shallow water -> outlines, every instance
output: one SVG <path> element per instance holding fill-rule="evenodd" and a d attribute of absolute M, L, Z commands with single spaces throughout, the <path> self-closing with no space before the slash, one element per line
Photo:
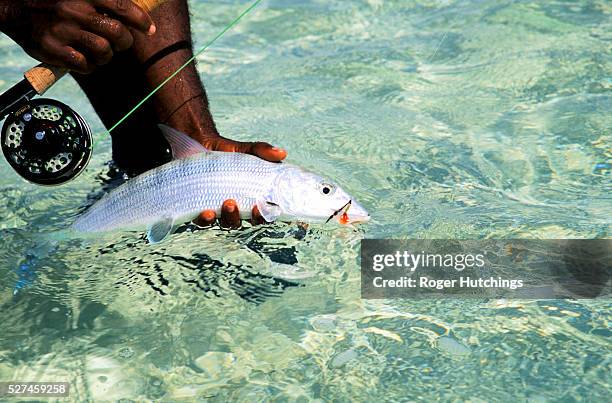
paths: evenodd
<path fill-rule="evenodd" d="M 565 2 L 459 1 L 264 1 L 263 4 L 199 58 L 199 69 L 207 88 L 218 127 L 225 136 L 243 140 L 262 139 L 288 148 L 290 161 L 336 179 L 371 211 L 374 220 L 359 231 L 283 225 L 237 231 L 182 231 L 160 245 L 150 246 L 136 233 L 112 234 L 95 240 L 62 242 L 49 254 L 40 246 L 41 233 L 64 228 L 100 189 L 107 170 L 111 143 L 103 137 L 85 174 L 66 186 L 50 189 L 27 185 L 0 162 L 0 380 L 70 381 L 72 400 L 243 400 L 334 400 L 609 401 L 611 380 L 610 300 L 483 301 L 475 300 L 360 300 L 359 247 L 360 238 L 609 238 L 612 213 L 612 188 L 610 180 L 612 111 L 611 5 L 604 1 Z M 204 44 L 247 6 L 245 1 L 191 1 L 196 44 Z M 5 89 L 34 63 L 4 36 L 0 38 L 0 88 Z M 99 134 L 104 129 L 75 83 L 66 78 L 49 93 L 80 111 Z M 18 271 L 28 254 L 41 255 L 32 273 Z M 27 283 L 14 297 L 15 287 Z"/>

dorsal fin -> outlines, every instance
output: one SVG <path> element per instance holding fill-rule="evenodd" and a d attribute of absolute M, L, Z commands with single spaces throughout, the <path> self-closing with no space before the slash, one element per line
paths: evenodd
<path fill-rule="evenodd" d="M 195 154 L 209 152 L 206 148 L 186 134 L 164 124 L 160 124 L 158 125 L 167 141 L 171 146 L 173 158 L 176 159 L 186 158 Z"/>

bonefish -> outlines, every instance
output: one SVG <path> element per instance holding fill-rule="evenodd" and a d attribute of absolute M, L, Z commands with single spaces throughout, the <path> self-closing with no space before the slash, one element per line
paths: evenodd
<path fill-rule="evenodd" d="M 227 199 L 234 199 L 237 203 L 242 219 L 250 218 L 252 206 L 257 206 L 260 213 L 266 221 L 298 221 L 314 223 L 336 221 L 343 224 L 368 221 L 370 217 L 366 210 L 338 185 L 318 175 L 286 163 L 272 163 L 248 154 L 210 151 L 187 135 L 165 125 L 159 125 L 172 149 L 173 161 L 135 177 L 107 194 L 76 219 L 71 228 L 78 232 L 102 232 L 126 229 L 148 228 L 147 237 L 151 243 L 159 242 L 171 233 L 174 226 L 193 219 L 203 210 L 214 210 L 219 216 L 222 203 Z"/>

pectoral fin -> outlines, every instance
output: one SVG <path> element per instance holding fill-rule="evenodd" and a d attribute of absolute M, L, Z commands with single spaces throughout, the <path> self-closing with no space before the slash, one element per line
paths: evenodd
<path fill-rule="evenodd" d="M 162 220 L 155 223 L 150 226 L 147 233 L 147 237 L 148 241 L 152 244 L 158 243 L 164 240 L 172 231 L 174 219 L 170 218 L 166 218 Z"/>
<path fill-rule="evenodd" d="M 268 222 L 272 222 L 276 220 L 282 213 L 282 209 L 276 204 L 272 202 L 266 200 L 260 199 L 262 200 L 257 200 L 256 204 L 259 211 L 262 217 Z"/>

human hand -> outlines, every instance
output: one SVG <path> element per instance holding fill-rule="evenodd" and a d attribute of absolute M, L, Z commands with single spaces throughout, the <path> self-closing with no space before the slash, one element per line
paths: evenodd
<path fill-rule="evenodd" d="M 4 23 L 2 29 L 11 37 L 31 56 L 46 63 L 81 73 L 91 73 L 96 67 L 109 63 L 115 51 L 123 51 L 131 47 L 134 41 L 134 33 L 138 31 L 151 36 L 157 31 L 150 15 L 130 0 L 28 0 L 11 3 L 19 9 L 13 13 L 19 16 L 18 21 Z"/>
<path fill-rule="evenodd" d="M 287 154 L 285 150 L 275 147 L 263 142 L 239 142 L 215 136 L 207 139 L 201 139 L 200 141 L 207 149 L 215 151 L 238 152 L 251 154 L 268 161 L 275 162 L 279 162 L 286 158 Z M 225 228 L 239 228 L 241 224 L 239 209 L 235 200 L 229 199 L 222 204 L 220 221 L 220 225 Z M 194 221 L 195 224 L 201 226 L 209 226 L 214 224 L 217 218 L 214 210 L 204 210 Z M 264 224 L 266 222 L 259 212 L 257 206 L 253 206 L 251 210 L 252 215 L 251 222 L 254 225 Z"/>

